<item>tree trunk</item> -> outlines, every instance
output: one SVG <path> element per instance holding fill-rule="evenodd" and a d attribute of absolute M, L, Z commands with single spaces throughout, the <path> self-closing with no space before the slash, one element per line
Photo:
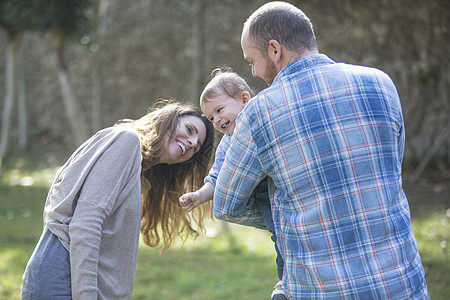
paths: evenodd
<path fill-rule="evenodd" d="M 192 75 L 191 90 L 191 101 L 198 106 L 201 90 L 200 83 L 201 85 L 202 63 L 202 49 L 203 51 L 202 42 L 202 36 L 201 23 L 203 19 L 202 16 L 202 12 L 203 0 L 194 0 L 192 8 L 192 20 L 193 24 L 192 29 L 191 43 L 192 55 L 192 70 L 191 77 Z"/>
<path fill-rule="evenodd" d="M 92 22 L 93 28 L 91 36 L 91 44 L 89 49 L 92 53 L 91 60 L 91 72 L 92 94 L 92 112 L 91 116 L 92 128 L 93 132 L 97 132 L 101 127 L 101 89 L 100 58 L 100 34 L 99 34 L 102 22 L 103 14 L 105 13 L 106 5 L 103 0 L 95 0 L 93 4 L 94 9 Z"/>
<path fill-rule="evenodd" d="M 72 89 L 69 77 L 68 67 L 67 67 L 65 59 L 65 49 L 61 33 L 56 30 L 55 33 L 57 46 L 56 50 L 57 54 L 58 66 L 58 77 L 62 93 L 63 100 L 66 114 L 68 121 L 75 143 L 78 145 L 82 144 L 88 137 L 88 130 L 86 124 L 83 120 L 83 115 L 79 112 L 77 108 L 75 96 Z"/>
<path fill-rule="evenodd" d="M 25 73 L 26 73 L 24 61 L 24 48 L 26 47 L 25 42 L 26 44 L 25 34 L 22 34 L 20 38 L 21 40 L 19 44 L 18 52 L 16 58 L 16 70 L 17 90 L 18 112 L 18 140 L 20 149 L 26 149 L 28 142 L 28 132 L 27 128 L 28 118 L 27 114 L 26 83 Z"/>
<path fill-rule="evenodd" d="M 7 152 L 9 145 L 10 130 L 11 116 L 12 113 L 15 95 L 15 57 L 21 41 L 20 34 L 13 34 L 9 40 L 6 50 L 5 82 L 5 95 L 3 107 L 1 125 L 0 150 L 0 158 L 4 157 Z"/>

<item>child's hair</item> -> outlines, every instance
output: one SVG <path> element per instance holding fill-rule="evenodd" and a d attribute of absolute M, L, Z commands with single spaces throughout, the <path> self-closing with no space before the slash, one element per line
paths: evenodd
<path fill-rule="evenodd" d="M 200 106 L 202 106 L 209 101 L 209 99 L 217 97 L 223 94 L 227 95 L 233 98 L 237 98 L 240 97 L 241 93 L 245 91 L 249 92 L 250 96 L 254 97 L 254 92 L 248 85 L 244 79 L 234 72 L 229 68 L 223 68 L 215 68 L 211 74 L 212 79 L 206 86 L 203 91 L 200 97 Z"/>
<path fill-rule="evenodd" d="M 184 240 L 190 234 L 197 237 L 205 227 L 204 220 L 206 216 L 212 217 L 212 210 L 209 204 L 198 207 L 195 212 L 189 214 L 179 205 L 178 197 L 184 193 L 194 191 L 200 188 L 209 169 L 213 148 L 214 131 L 211 124 L 201 112 L 191 104 L 183 103 L 173 100 L 163 100 L 156 103 L 147 114 L 137 120 L 121 120 L 115 125 L 131 127 L 141 136 L 142 170 L 141 176 L 143 209 L 141 223 L 141 232 L 145 243 L 152 247 L 156 247 L 162 242 L 163 251 L 169 248 L 173 243 L 176 237 L 180 237 Z M 174 135 L 179 118 L 184 116 L 196 116 L 202 120 L 206 128 L 206 138 L 201 148 L 192 158 L 185 162 L 170 165 L 159 162 L 164 138 L 167 134 Z M 194 229 L 194 223 L 198 229 Z"/>

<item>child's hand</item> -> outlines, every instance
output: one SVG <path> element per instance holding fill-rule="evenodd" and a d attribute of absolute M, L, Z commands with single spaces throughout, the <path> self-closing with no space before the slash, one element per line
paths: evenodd
<path fill-rule="evenodd" d="M 198 194 L 199 193 L 193 192 L 191 193 L 187 193 L 183 195 L 179 198 L 179 202 L 183 209 L 187 210 L 189 212 L 193 210 L 193 208 L 194 208 L 200 204 L 201 204 L 200 201 Z"/>
<path fill-rule="evenodd" d="M 187 210 L 189 212 L 199 205 L 207 201 L 212 199 L 214 195 L 214 186 L 209 182 L 207 182 L 198 190 L 194 192 L 184 194 L 179 198 L 179 202 L 183 209 Z"/>

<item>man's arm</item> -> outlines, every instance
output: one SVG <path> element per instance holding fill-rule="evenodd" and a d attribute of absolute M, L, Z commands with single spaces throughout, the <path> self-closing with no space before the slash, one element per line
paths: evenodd
<path fill-rule="evenodd" d="M 252 192 L 265 175 L 257 156 L 256 145 L 253 140 L 250 133 L 249 126 L 242 112 L 238 118 L 236 127 L 230 143 L 230 148 L 227 153 L 224 163 L 218 177 L 214 197 L 214 213 L 217 218 L 225 221 L 258 228 L 266 228 L 261 213 L 253 201 Z"/>

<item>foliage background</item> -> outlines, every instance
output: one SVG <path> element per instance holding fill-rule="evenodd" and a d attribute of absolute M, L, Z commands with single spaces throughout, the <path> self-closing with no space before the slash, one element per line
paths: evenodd
<path fill-rule="evenodd" d="M 96 117 L 103 128 L 121 118 L 141 116 L 154 100 L 161 98 L 175 98 L 196 103 L 211 71 L 218 66 L 227 65 L 244 77 L 257 91 L 266 87 L 260 78 L 253 78 L 240 50 L 240 36 L 242 25 L 251 12 L 267 1 L 255 0 L 240 1 L 236 0 L 207 1 L 203 0 L 137 0 L 131 1 L 99 0 L 98 30 L 70 40 L 66 46 L 69 71 L 81 118 L 88 124 L 94 123 L 91 114 L 94 88 L 93 71 L 94 53 L 99 61 L 98 82 L 101 92 L 101 115 Z M 291 2 L 301 7 L 313 22 L 320 49 L 334 60 L 380 68 L 390 75 L 398 88 L 404 110 L 407 139 L 405 157 L 407 162 L 417 164 L 440 133 L 445 129 L 450 118 L 449 83 L 449 39 L 450 2 L 443 0 L 421 1 L 417 0 L 377 1 L 349 0 L 304 0 Z M 40 145 L 51 142 L 72 147 L 78 146 L 70 134 L 57 78 L 56 42 L 50 32 L 28 32 L 25 37 L 25 60 L 29 126 L 32 145 Z M 450 158 L 450 142 L 447 138 L 434 158 L 437 166 L 448 165 Z M 6 33 L 0 30 L 0 54 L 4 53 L 7 39 Z M 4 88 L 4 61 L 0 60 L 0 96 Z M 13 121 L 12 132 L 12 146 L 17 138 L 18 133 Z M 92 9 L 86 15 L 94 18 Z"/>
<path fill-rule="evenodd" d="M 252 11 L 267 1 L 257 0 L 132 0 L 99 0 L 98 31 L 69 40 L 66 45 L 69 72 L 79 110 L 77 115 L 94 130 L 96 120 L 102 128 L 111 125 L 118 119 L 140 117 L 157 98 L 175 98 L 196 103 L 211 71 L 218 66 L 227 65 L 244 77 L 256 91 L 266 87 L 262 80 L 251 76 L 250 68 L 243 58 L 239 43 L 242 24 Z M 446 127 L 450 118 L 449 83 L 449 36 L 450 2 L 445 0 L 376 0 L 304 0 L 291 2 L 301 7 L 313 22 L 320 50 L 335 60 L 379 68 L 389 74 L 397 86 L 403 106 L 406 127 L 405 172 L 406 178 Z M 11 132 L 11 151 L 3 160 L 0 171 L 0 299 L 17 299 L 23 270 L 42 229 L 42 210 L 49 184 L 57 168 L 78 145 L 70 131 L 58 81 L 58 65 L 55 50 L 57 42 L 51 32 L 27 32 L 24 39 L 29 143 L 25 149 L 18 151 L 18 107 L 14 108 Z M 202 237 L 170 250 L 160 257 L 158 249 L 141 248 L 133 299 L 230 299 L 238 295 L 247 295 L 242 299 L 266 299 L 275 283 L 272 243 L 263 232 L 244 228 L 223 226 L 221 222 L 211 224 L 214 237 Z M 428 169 L 416 184 L 405 182 L 405 190 L 410 202 L 413 226 L 425 268 L 432 299 L 448 299 L 450 295 L 448 275 L 450 262 L 448 222 L 450 218 L 449 189 L 450 142 L 447 138 L 441 145 Z M 96 84 L 101 90 L 101 114 L 95 117 L 91 114 Z M 5 94 L 5 61 L 0 58 L 0 98 Z M 0 29 L 0 57 L 4 57 L 7 48 L 8 34 Z M 94 12 L 91 8 L 86 15 L 94 20 Z M 94 72 L 95 58 L 99 63 L 98 73 Z"/>

